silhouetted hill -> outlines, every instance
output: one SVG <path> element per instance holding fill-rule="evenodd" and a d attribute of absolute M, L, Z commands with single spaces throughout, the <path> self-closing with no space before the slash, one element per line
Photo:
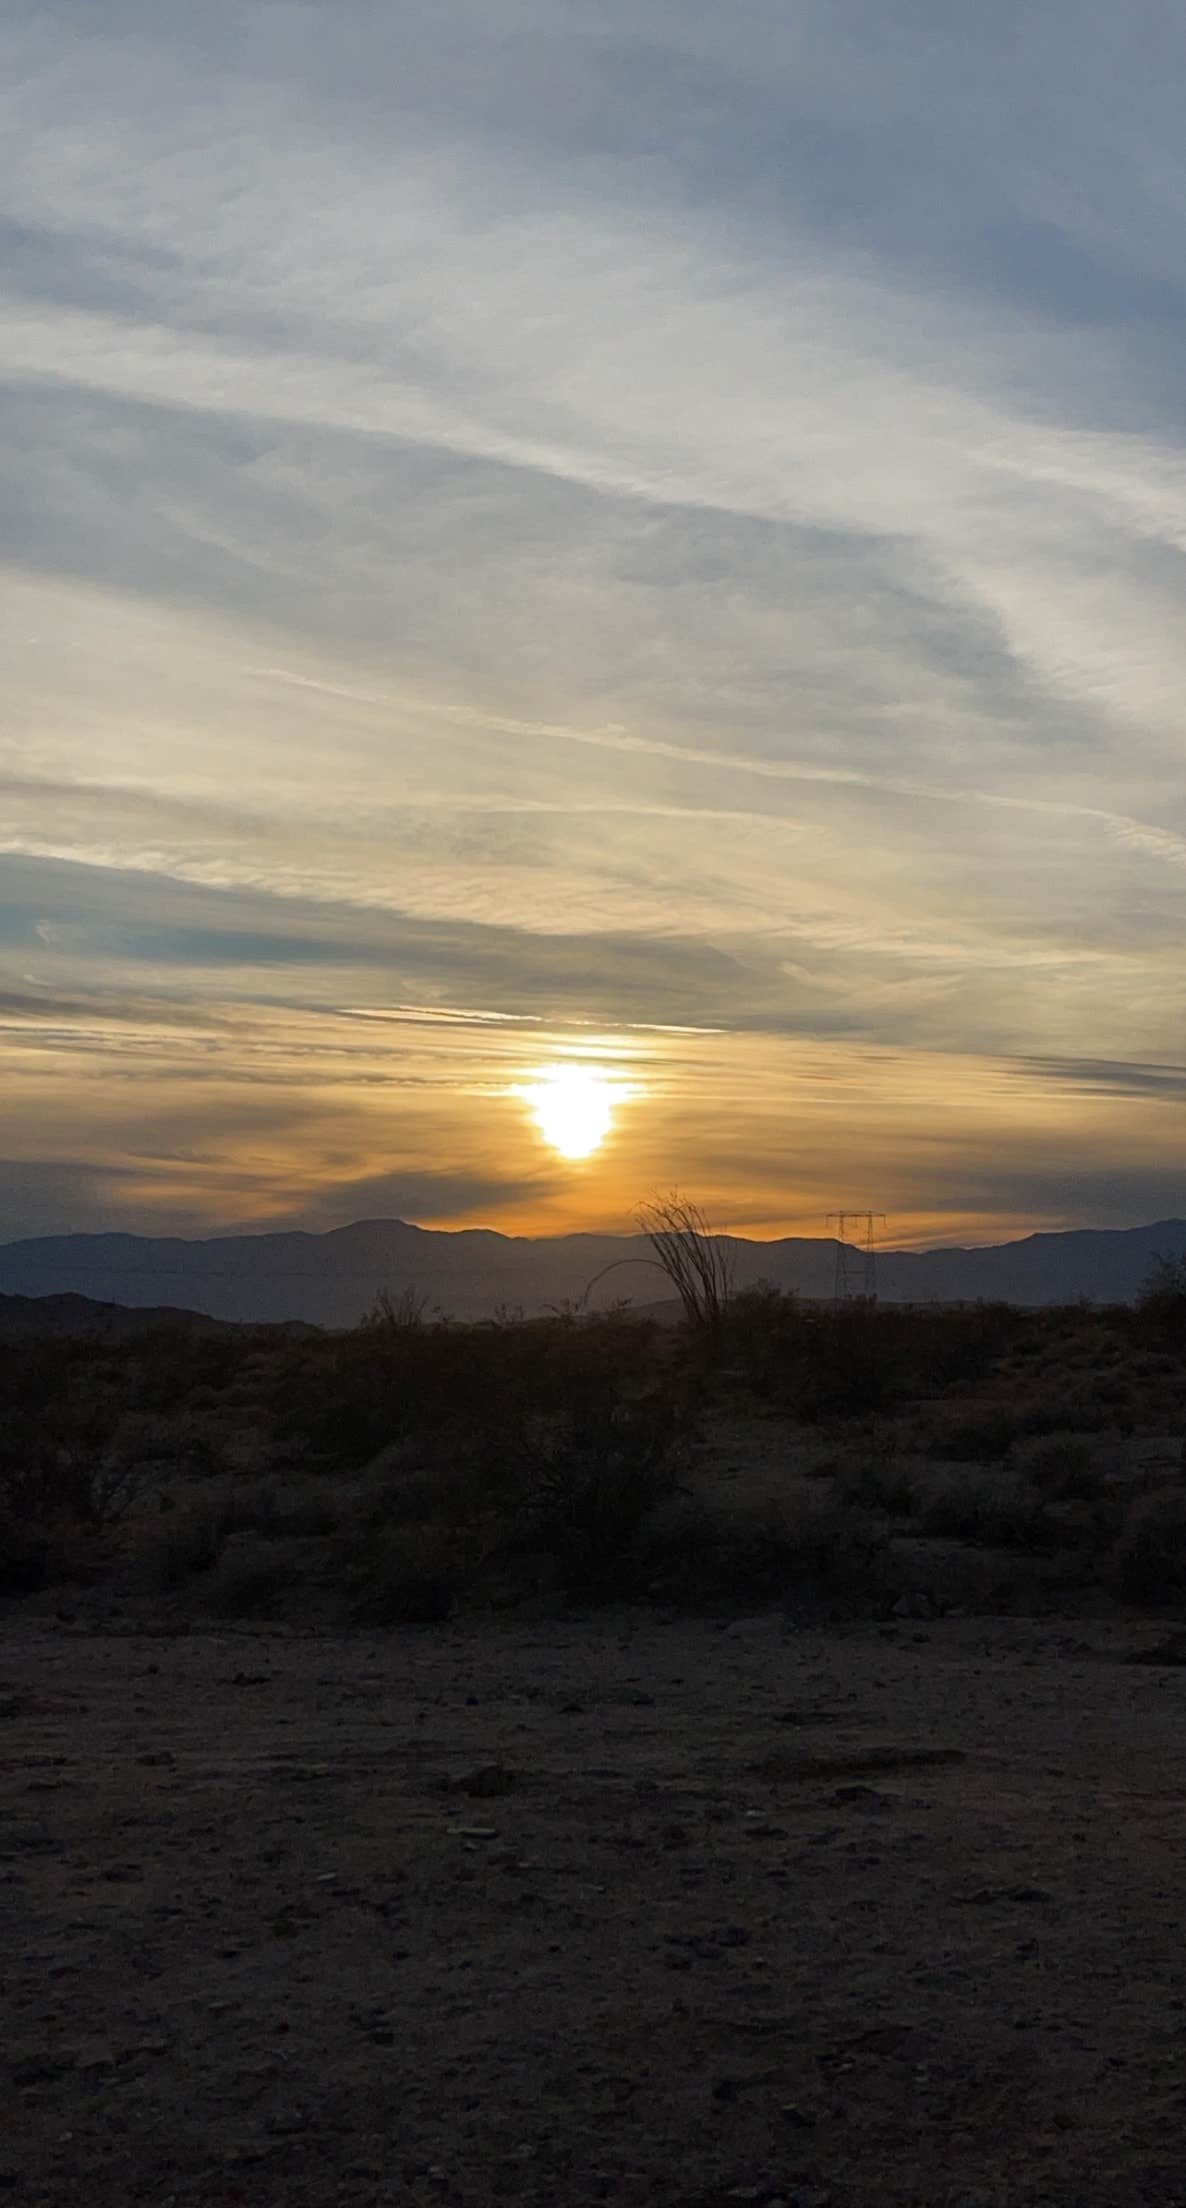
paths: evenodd
<path fill-rule="evenodd" d="M 591 1309 L 625 1299 L 645 1306 L 665 1298 L 644 1237 L 582 1235 L 537 1239 L 508 1237 L 488 1229 L 438 1232 L 395 1220 L 371 1220 L 321 1234 L 288 1232 L 189 1240 L 117 1234 L 48 1237 L 0 1245 L 0 1294 L 38 1297 L 75 1295 L 132 1308 L 175 1306 L 223 1320 L 351 1326 L 384 1289 L 395 1297 L 408 1289 L 452 1316 L 483 1319 L 503 1309 L 533 1312 L 587 1298 Z M 882 1300 L 902 1302 L 1001 1300 L 1036 1305 L 1078 1300 L 1132 1301 L 1158 1254 L 1186 1255 L 1186 1220 L 1171 1220 L 1144 1227 L 1039 1234 L 993 1247 L 880 1252 L 877 1283 Z M 767 1243 L 731 1239 L 738 1286 L 764 1278 L 810 1298 L 832 1293 L 836 1244 L 829 1239 L 789 1238 Z"/>
<path fill-rule="evenodd" d="M 129 1307 L 120 1303 L 99 1301 L 74 1292 L 42 1296 L 0 1294 L 0 1340 L 10 1341 L 29 1336 L 100 1336 L 123 1340 L 164 1326 L 215 1335 L 224 1331 L 227 1323 L 204 1314 L 173 1307 Z"/>

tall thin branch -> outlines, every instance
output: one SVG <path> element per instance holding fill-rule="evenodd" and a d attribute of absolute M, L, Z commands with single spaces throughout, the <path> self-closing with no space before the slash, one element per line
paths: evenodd
<path fill-rule="evenodd" d="M 720 1332 L 733 1288 L 733 1255 L 727 1242 L 713 1235 L 704 1214 L 696 1204 L 674 1190 L 665 1196 L 657 1196 L 639 1207 L 635 1215 L 655 1254 L 655 1259 L 677 1293 L 689 1325 L 715 1338 Z"/>

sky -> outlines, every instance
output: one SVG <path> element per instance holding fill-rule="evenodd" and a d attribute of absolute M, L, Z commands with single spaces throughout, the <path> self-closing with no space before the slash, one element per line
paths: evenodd
<path fill-rule="evenodd" d="M 877 1208 L 896 1242 L 996 1241 L 1039 1227 L 1132 1224 L 1186 1213 L 1186 145 L 1186 15 L 1172 2 L 964 0 L 442 0 L 9 0 L 0 11 L 0 469 L 0 1238 L 105 1228 L 192 1235 L 387 1216 L 524 1233 L 629 1229 L 636 1205 L 674 1186 L 733 1231 L 823 1233 L 828 1210 Z M 590 1104 L 603 1140 L 567 1156 L 542 1097 Z"/>

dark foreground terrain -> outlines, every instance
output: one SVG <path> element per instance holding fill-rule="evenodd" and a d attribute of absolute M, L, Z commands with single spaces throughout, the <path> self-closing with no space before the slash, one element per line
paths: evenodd
<path fill-rule="evenodd" d="M 1166 1642 L 1166 1623 L 956 1617 L 797 1631 L 775 1615 L 730 1624 L 615 1610 L 551 1623 L 476 1620 L 373 1637 L 307 1637 L 283 1630 L 97 1631 L 13 1612 L 0 1641 L 0 1930 L 6 2010 L 0 2184 L 12 2202 L 167 2208 L 544 2204 L 792 2202 L 819 2207 L 1186 2203 L 1186 1959 L 1181 1930 L 1186 1828 L 1186 1670 L 1131 1659 Z"/>

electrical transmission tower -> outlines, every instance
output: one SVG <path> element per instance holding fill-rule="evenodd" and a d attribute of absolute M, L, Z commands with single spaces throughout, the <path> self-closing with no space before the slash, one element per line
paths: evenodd
<path fill-rule="evenodd" d="M 827 1215 L 827 1226 L 836 1228 L 836 1250 L 834 1284 L 834 1301 L 838 1304 L 856 1299 L 876 1301 L 876 1226 L 886 1224 L 886 1215 L 869 1211 L 837 1211 Z M 850 1229 L 855 1241 L 851 1246 L 845 1238 Z"/>

